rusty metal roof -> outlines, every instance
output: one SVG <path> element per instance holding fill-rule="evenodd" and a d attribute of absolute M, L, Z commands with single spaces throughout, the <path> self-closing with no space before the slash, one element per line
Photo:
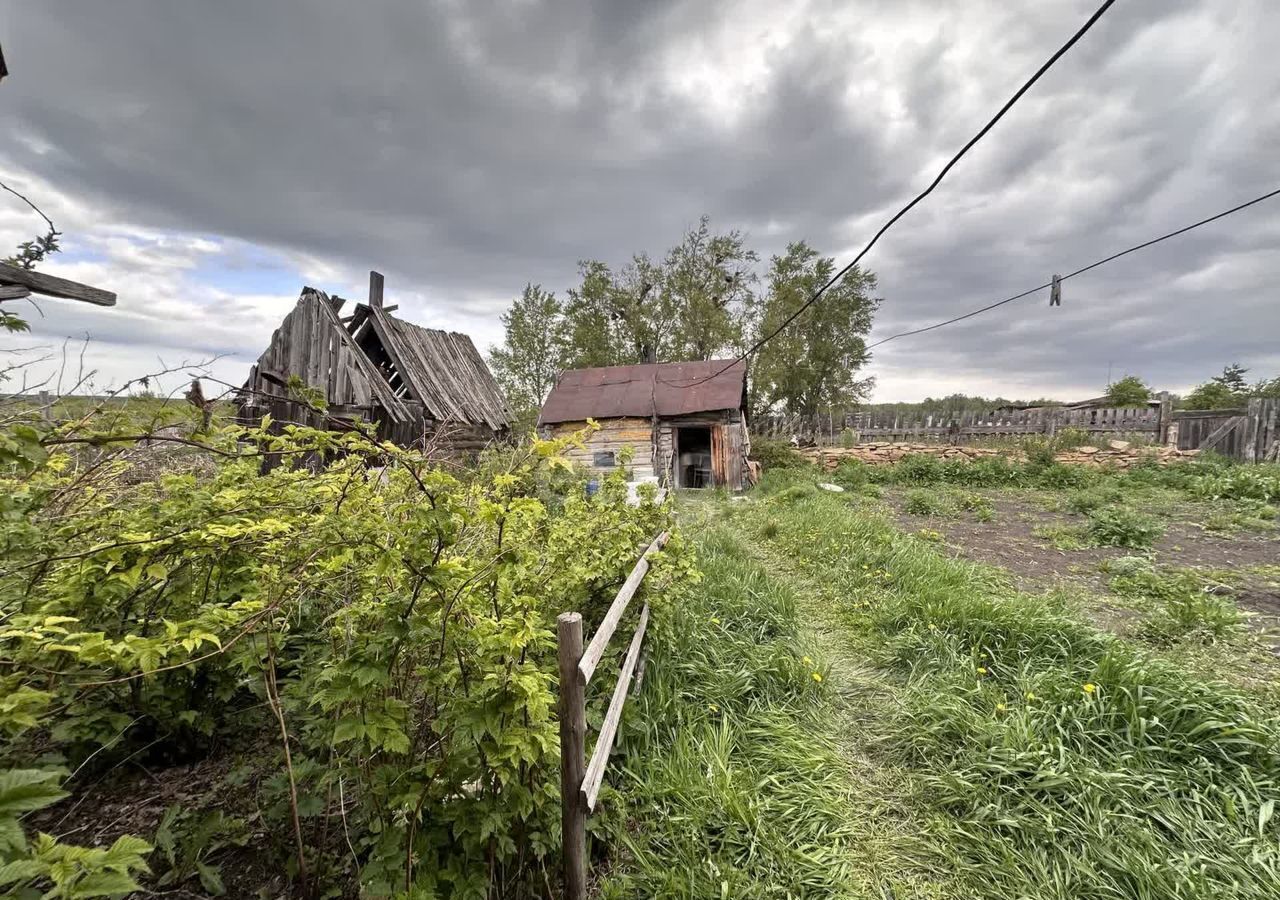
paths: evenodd
<path fill-rule="evenodd" d="M 541 408 L 539 424 L 623 417 L 667 417 L 744 407 L 746 398 L 746 366 L 744 361 L 711 360 L 567 370 L 563 372 Z"/>

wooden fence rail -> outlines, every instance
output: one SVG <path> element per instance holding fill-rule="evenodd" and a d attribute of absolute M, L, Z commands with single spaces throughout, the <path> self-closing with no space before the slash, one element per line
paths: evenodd
<path fill-rule="evenodd" d="M 562 845 L 565 900 L 583 900 L 586 896 L 586 857 L 585 836 L 587 816 L 594 811 L 607 764 L 640 654 L 650 615 L 649 604 L 645 602 L 625 657 L 589 763 L 585 762 L 586 717 L 585 700 L 586 688 L 597 669 L 622 617 L 650 567 L 650 555 L 662 549 L 670 535 L 664 531 L 653 540 L 624 583 L 585 650 L 583 644 L 582 615 L 576 612 L 562 613 L 557 620 L 561 754 Z"/>

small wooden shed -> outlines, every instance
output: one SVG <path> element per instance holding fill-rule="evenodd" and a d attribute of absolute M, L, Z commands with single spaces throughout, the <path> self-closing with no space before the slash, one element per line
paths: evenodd
<path fill-rule="evenodd" d="M 661 485 L 680 488 L 722 486 L 738 491 L 748 483 L 750 446 L 746 410 L 746 365 L 743 361 L 714 360 L 565 370 L 541 407 L 538 424 L 543 437 L 559 437 L 583 428 L 591 418 L 601 426 L 588 440 L 586 449 L 571 451 L 570 458 L 601 472 L 616 467 L 622 448 L 632 448 L 632 481 L 656 479 Z"/>
<path fill-rule="evenodd" d="M 266 413 L 277 421 L 322 426 L 358 419 L 378 423 L 378 437 L 408 446 L 434 439 L 450 451 L 473 451 L 507 434 L 511 416 L 496 382 L 468 335 L 417 326 L 390 315 L 395 308 L 382 306 L 382 276 L 372 272 L 369 303 L 357 303 L 349 316 L 339 316 L 345 299 L 305 286 L 296 305 L 275 332 L 267 349 L 252 367 L 237 404 L 241 421 L 256 422 Z M 325 416 L 316 415 L 288 384 L 295 374 L 307 388 L 320 392 L 328 406 Z"/>

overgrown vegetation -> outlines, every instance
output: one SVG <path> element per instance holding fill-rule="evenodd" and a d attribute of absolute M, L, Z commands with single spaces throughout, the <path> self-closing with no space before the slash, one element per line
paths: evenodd
<path fill-rule="evenodd" d="M 801 577 L 820 588 L 843 613 L 851 643 L 878 663 L 894 700 L 874 727 L 886 759 L 915 772 L 916 796 L 936 810 L 931 833 L 970 888 L 966 895 L 1087 900 L 1121 897 L 1268 898 L 1280 881 L 1280 825 L 1273 814 L 1280 785 L 1280 732 L 1275 709 L 1238 690 L 1183 672 L 1168 662 L 1078 621 L 1066 606 L 1016 593 L 991 571 L 949 558 L 842 497 L 816 492 L 771 506 L 776 532 L 766 539 Z M 1185 601 L 1217 596 L 1171 575 L 1130 575 L 1132 590 L 1163 599 L 1170 628 L 1185 637 L 1211 641 L 1231 627 L 1204 606 L 1189 607 Z"/>
<path fill-rule="evenodd" d="M 553 713 L 554 616 L 573 607 L 595 621 L 644 544 L 668 521 L 664 506 L 628 506 L 620 474 L 588 497 L 560 454 L 564 442 L 539 442 L 488 459 L 482 472 L 465 478 L 435 467 L 419 453 L 373 441 L 363 430 L 340 434 L 291 427 L 224 428 L 177 440 L 184 454 L 157 470 L 148 465 L 157 448 L 140 448 L 88 418 L 46 430 L 37 421 L 9 423 L 0 446 L 0 736 L 0 886 L 21 896 L 86 897 L 128 893 L 153 868 L 162 887 L 196 882 L 216 894 L 224 855 L 244 843 L 232 816 L 209 818 L 241 795 L 268 839 L 255 849 L 306 893 L 471 897 L 541 893 L 554 874 L 558 840 L 558 739 Z M 207 808 L 167 812 L 155 834 L 125 835 L 109 848 L 81 848 L 32 831 L 22 818 L 81 790 L 128 760 L 152 767 L 232 753 L 247 748 L 255 765 L 234 784 L 223 784 Z M 677 534 L 645 583 L 660 618 L 690 574 Z M 264 458 L 280 463 L 263 475 Z"/>

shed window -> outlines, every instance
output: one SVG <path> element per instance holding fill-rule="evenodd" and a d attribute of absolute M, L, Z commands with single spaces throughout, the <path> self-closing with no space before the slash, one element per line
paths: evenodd
<path fill-rule="evenodd" d="M 597 468 L 613 468 L 616 464 L 615 451 L 609 451 L 595 451 L 593 458 L 593 466 Z"/>

